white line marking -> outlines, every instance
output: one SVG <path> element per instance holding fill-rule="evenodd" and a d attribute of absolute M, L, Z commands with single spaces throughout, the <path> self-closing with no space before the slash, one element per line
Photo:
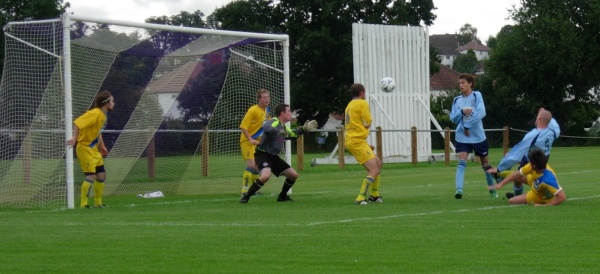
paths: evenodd
<path fill-rule="evenodd" d="M 383 216 L 345 219 L 304 223 L 267 224 L 263 223 L 194 223 L 152 222 L 140 222 L 130 223 L 126 222 L 108 223 L 103 223 L 103 225 L 120 226 L 176 226 L 219 227 L 270 227 L 291 226 L 295 227 L 314 226 L 337 224 L 346 223 L 361 222 L 377 220 L 400 218 L 404 217 L 425 216 L 452 213 L 459 213 L 479 211 L 501 209 L 514 207 L 525 206 L 527 205 L 503 205 L 501 206 L 488 206 L 479 208 L 465 209 L 461 209 L 449 211 L 438 211 L 415 213 L 399 214 Z M 566 200 L 582 200 L 600 198 L 600 194 L 594 196 L 570 198 Z M 86 226 L 90 223 L 76 223 L 72 222 L 65 224 L 71 226 Z"/>

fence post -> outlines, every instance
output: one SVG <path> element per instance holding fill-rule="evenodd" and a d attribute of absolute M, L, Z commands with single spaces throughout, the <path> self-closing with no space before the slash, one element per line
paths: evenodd
<path fill-rule="evenodd" d="M 338 137 L 338 164 L 340 169 L 344 169 L 345 165 L 345 147 L 344 128 L 342 127 L 339 128 Z"/>
<path fill-rule="evenodd" d="M 418 155 L 417 154 L 417 129 L 414 125 L 412 128 L 411 126 L 411 150 L 412 162 L 413 164 L 417 164 Z"/>
<path fill-rule="evenodd" d="M 376 150 L 377 156 L 383 163 L 383 158 L 382 139 L 382 129 L 379 125 L 377 128 L 376 126 Z"/>
<path fill-rule="evenodd" d="M 303 171 L 304 164 L 303 166 L 304 155 L 304 133 L 297 138 L 297 170 L 302 171 Z"/>
<path fill-rule="evenodd" d="M 202 175 L 205 176 L 209 176 L 209 142 L 209 134 L 208 127 L 204 127 L 203 133 L 201 139 L 202 139 L 201 143 L 202 159 Z"/>
<path fill-rule="evenodd" d="M 450 129 L 451 128 L 447 127 L 443 130 L 445 130 L 444 135 L 444 149 L 445 161 L 445 165 L 449 165 L 450 163 Z"/>
<path fill-rule="evenodd" d="M 23 169 L 23 180 L 25 184 L 30 184 L 31 182 L 32 160 L 32 142 L 31 138 L 33 138 L 32 134 L 23 133 L 25 134 L 23 141 L 23 157 L 22 161 L 23 165 L 22 171 Z M 28 127 L 29 126 L 25 127 L 25 132 L 28 132 Z"/>
<path fill-rule="evenodd" d="M 147 146 L 146 154 L 148 169 L 148 178 L 153 179 L 155 178 L 155 140 L 154 136 L 152 136 Z"/>
<path fill-rule="evenodd" d="M 508 126 L 504 126 L 503 129 L 503 155 L 507 155 L 505 154 L 508 153 L 509 139 L 509 128 Z"/>

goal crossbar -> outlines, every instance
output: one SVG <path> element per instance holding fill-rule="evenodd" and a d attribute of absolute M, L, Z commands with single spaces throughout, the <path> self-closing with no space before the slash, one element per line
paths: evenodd
<path fill-rule="evenodd" d="M 68 29 L 71 24 L 71 20 L 87 21 L 102 24 L 108 24 L 132 27 L 153 29 L 157 30 L 174 31 L 198 34 L 206 34 L 243 37 L 282 41 L 283 46 L 283 61 L 284 83 L 284 103 L 290 104 L 290 93 L 289 56 L 289 36 L 285 35 L 258 33 L 207 29 L 186 27 L 180 27 L 165 25 L 146 23 L 141 23 L 101 18 L 71 15 L 66 12 L 63 16 L 63 26 Z M 72 135 L 72 110 L 70 105 L 71 97 L 71 86 L 70 75 L 71 71 L 70 56 L 70 40 L 69 31 L 64 31 L 64 70 L 65 74 L 64 78 L 65 88 L 65 120 L 66 140 L 70 139 Z M 74 208 L 74 192 L 73 155 L 72 148 L 68 148 L 66 161 L 67 165 L 67 208 Z M 286 161 L 291 164 L 291 144 L 289 140 L 286 143 Z"/>
<path fill-rule="evenodd" d="M 154 164 L 155 138 L 180 134 L 200 134 L 202 138 L 193 156 L 197 157 L 207 144 L 221 138 L 237 146 L 235 153 L 239 156 L 239 144 L 235 144 L 235 135 L 239 136 L 238 126 L 241 120 L 240 114 L 233 114 L 227 109 L 202 110 L 195 119 L 206 121 L 205 128 L 180 130 L 163 127 L 165 123 L 176 120 L 186 113 L 175 96 L 189 92 L 190 81 L 210 81 L 197 77 L 214 77 L 214 75 L 199 75 L 210 66 L 214 66 L 214 55 L 222 54 L 222 58 L 236 58 L 235 68 L 228 67 L 221 91 L 229 91 L 228 95 L 219 95 L 217 105 L 234 103 L 236 108 L 245 111 L 250 101 L 237 101 L 240 90 L 244 88 L 255 99 L 256 90 L 263 88 L 281 89 L 281 93 L 274 91 L 281 100 L 272 97 L 272 103 L 290 104 L 290 88 L 289 35 L 219 30 L 134 22 L 76 15 L 65 13 L 61 18 L 26 22 L 10 22 L 5 27 L 5 36 L 11 39 L 12 54 L 26 56 L 36 64 L 44 62 L 45 68 L 40 68 L 38 81 L 43 84 L 34 83 L 39 93 L 31 93 L 28 98 L 34 98 L 28 107 L 30 112 L 24 117 L 18 116 L 23 114 L 6 112 L 0 113 L 0 120 L 17 120 L 5 122 L 0 133 L 0 138 L 11 138 L 11 144 L 2 147 L 0 154 L 0 183 L 3 189 L 0 193 L 0 207 L 10 198 L 2 201 L 4 197 L 19 197 L 13 199 L 43 199 L 50 194 L 42 193 L 43 188 L 58 185 L 56 178 L 61 178 L 65 184 L 66 208 L 75 208 L 75 161 L 73 147 L 66 147 L 59 156 L 53 148 L 72 137 L 73 121 L 85 107 L 90 105 L 93 93 L 105 88 L 109 71 L 117 60 L 132 55 L 136 44 L 126 45 L 122 41 L 134 36 L 128 33 L 124 35 L 110 34 L 111 41 L 103 42 L 105 26 L 127 29 L 143 29 L 153 33 L 161 31 L 179 33 L 196 34 L 192 37 L 209 37 L 201 41 L 190 39 L 183 49 L 175 48 L 159 58 L 157 68 L 144 90 L 138 103 L 130 117 L 135 117 L 138 124 L 144 122 L 142 126 L 129 126 L 132 122 L 128 121 L 125 127 L 112 131 L 108 128 L 104 133 L 116 135 L 115 148 L 124 136 L 130 139 L 143 139 L 125 154 L 118 154 L 128 143 L 121 144 L 115 152 L 117 158 L 138 157 L 132 164 L 138 166 L 139 156 Z M 22 74 L 26 80 L 31 75 L 28 62 L 23 62 L 20 56 L 9 57 L 7 52 L 4 74 Z M 9 98 L 15 93 L 30 89 L 33 84 L 24 82 L 23 87 L 15 87 L 14 78 L 3 79 L 0 99 Z M 54 163 L 64 158 L 65 173 L 57 171 L 62 165 L 46 164 L 50 168 L 44 173 L 53 173 L 51 179 L 37 174 L 28 175 L 39 163 L 43 164 L 50 160 Z M 96 40 L 87 39 L 87 33 L 82 36 L 71 37 L 76 22 L 92 23 L 92 30 Z M 149 106 L 153 110 L 159 107 L 164 111 L 145 120 L 139 117 Z M 228 119 L 224 127 L 209 128 L 212 114 L 221 120 Z M 264 59 L 268 54 L 261 52 L 263 48 L 277 49 L 278 63 L 271 59 Z M 129 173 L 111 170 L 109 176 L 124 178 L 136 177 Z M 291 164 L 291 143 L 286 141 L 285 160 Z M 272 45 L 246 49 L 244 45 L 253 43 L 278 43 Z M 249 75 L 266 78 L 249 83 L 244 80 Z M 54 138 L 45 148 L 40 146 L 42 138 Z M 82 78 L 81 69 L 93 74 L 94 79 Z M 96 41 L 101 41 L 88 49 L 90 53 L 82 53 L 80 48 L 89 46 Z M 170 76 L 174 80 L 169 87 L 162 82 Z M 165 91 L 156 88 L 166 89 L 173 92 L 172 99 L 167 98 Z M 55 104 L 57 97 L 65 103 L 62 107 Z M 21 102 L 13 102 L 11 106 L 16 109 Z M 77 84 L 77 94 L 73 93 L 73 84 Z M 7 66 L 9 59 L 18 64 Z M 73 60 L 77 61 L 78 66 L 74 72 Z M 276 78 L 281 78 L 281 82 L 268 82 Z M 198 50 L 197 45 L 207 47 L 203 50 Z M 12 193 L 13 189 L 27 193 Z M 55 25 L 44 31 L 46 25 Z M 266 69 L 278 75 L 267 74 Z M 39 178 L 40 182 L 29 183 Z M 91 67 L 80 67 L 89 63 Z M 79 93 L 85 88 L 83 97 Z M 55 118 L 62 112 L 61 119 Z M 74 116 L 74 102 L 77 106 Z M 103 63 L 93 63 L 100 59 Z M 203 140 L 210 135 L 211 140 Z M 86 56 L 93 53 L 99 56 Z M 17 176 L 8 183 L 13 175 Z M 26 119 L 33 119 L 27 122 L 22 122 Z M 62 126 L 56 126 L 57 120 Z M 55 40 L 48 42 L 55 35 Z M 188 45 L 194 46 L 186 49 Z M 64 126 L 64 132 L 60 128 Z"/>

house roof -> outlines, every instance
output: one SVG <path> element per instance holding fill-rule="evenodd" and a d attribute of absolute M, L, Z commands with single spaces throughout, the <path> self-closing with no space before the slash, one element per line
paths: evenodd
<path fill-rule="evenodd" d="M 473 40 L 468 43 L 455 49 L 458 52 L 467 51 L 470 49 L 472 49 L 474 51 L 490 51 L 490 48 L 486 46 L 481 44 L 476 40 Z"/>
<path fill-rule="evenodd" d="M 458 34 L 439 34 L 437 35 L 430 35 L 429 40 L 430 46 L 436 49 L 439 55 L 458 55 L 456 49 L 459 45 Z"/>
<path fill-rule="evenodd" d="M 435 73 L 430 79 L 430 90 L 451 90 L 456 88 L 458 84 L 458 78 L 460 73 L 445 66 L 441 65 L 439 72 Z"/>

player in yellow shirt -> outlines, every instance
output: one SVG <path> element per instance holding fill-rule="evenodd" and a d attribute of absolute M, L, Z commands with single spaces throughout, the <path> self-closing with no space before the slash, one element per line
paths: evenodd
<path fill-rule="evenodd" d="M 104 144 L 102 137 L 102 131 L 106 125 L 108 111 L 112 111 L 115 105 L 114 100 L 110 92 L 104 91 L 95 96 L 95 107 L 82 115 L 74 121 L 72 138 L 67 141 L 67 145 L 72 146 L 76 144 L 76 153 L 82 169 L 85 175 L 85 178 L 81 188 L 81 208 L 89 208 L 88 201 L 90 188 L 94 188 L 94 207 L 99 208 L 106 207 L 102 202 L 102 197 L 106 175 L 103 159 L 107 154 L 107 149 Z"/>
<path fill-rule="evenodd" d="M 556 174 L 552 168 L 547 165 L 548 158 L 541 149 L 533 149 L 528 154 L 529 163 L 517 171 L 508 176 L 495 186 L 496 189 L 499 189 L 509 182 L 516 181 L 524 182 L 530 186 L 530 191 L 524 194 L 514 196 L 509 199 L 509 204 L 532 204 L 536 206 L 544 206 L 559 205 L 567 199 L 563 189 L 559 184 Z"/>
<path fill-rule="evenodd" d="M 367 172 L 367 176 L 363 181 L 359 194 L 355 200 L 355 204 L 362 205 L 366 205 L 370 202 L 379 203 L 384 203 L 379 193 L 380 177 L 380 172 L 382 165 L 381 160 L 375 156 L 372 146 L 367 143 L 366 139 L 369 135 L 372 121 L 368 102 L 365 100 L 366 94 L 365 88 L 361 83 L 356 83 L 351 86 L 350 92 L 353 99 L 347 106 L 345 110 L 345 147 L 355 158 L 357 162 L 364 166 Z M 371 191 L 368 200 L 366 196 L 369 190 Z"/>
<path fill-rule="evenodd" d="M 255 162 L 254 156 L 256 147 L 259 143 L 263 132 L 263 124 L 265 120 L 269 118 L 269 110 L 268 106 L 270 102 L 270 92 L 265 89 L 260 89 L 257 93 L 258 104 L 254 105 L 248 109 L 239 127 L 242 132 L 240 139 L 240 144 L 242 156 L 246 163 L 246 167 L 243 175 L 241 195 L 244 195 L 252 184 L 258 177 L 258 169 Z"/>

